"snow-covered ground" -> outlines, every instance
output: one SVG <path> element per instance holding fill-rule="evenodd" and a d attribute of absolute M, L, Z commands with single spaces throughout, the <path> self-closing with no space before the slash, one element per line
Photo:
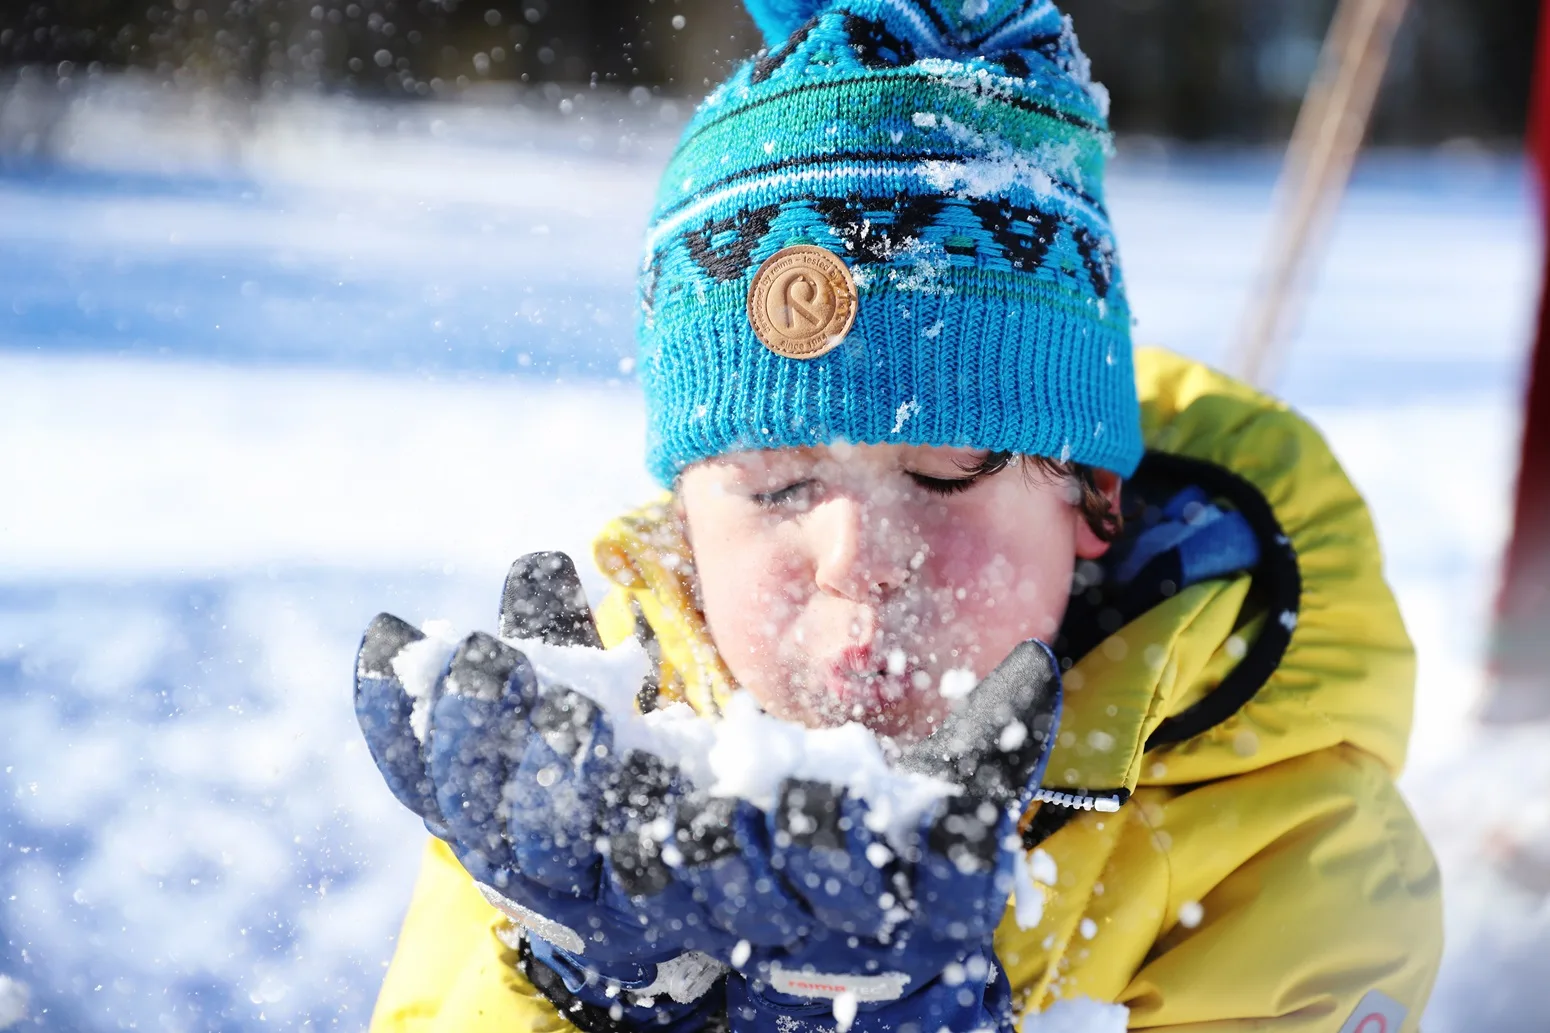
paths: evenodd
<path fill-rule="evenodd" d="M 591 531 L 653 488 L 640 466 L 641 406 L 629 374 L 631 283 L 637 245 L 675 113 L 657 107 L 581 100 L 565 117 L 499 108 L 417 106 L 399 111 L 301 101 L 245 112 L 163 99 L 122 91 L 74 108 L 45 135 L 50 161 L 0 160 L 0 727 L 5 728 L 0 843 L 0 988 L 51 1029 L 362 1028 L 409 890 L 423 833 L 386 793 L 358 741 L 347 691 L 356 638 L 376 611 L 490 625 L 506 564 L 525 550 L 560 547 L 585 557 Z M 1322 426 L 1372 504 L 1423 666 L 1412 767 L 1404 785 L 1446 864 L 1451 951 L 1428 1022 L 1430 1031 L 1543 1029 L 1546 1011 L 1528 1015 L 1550 935 L 1545 901 L 1501 881 L 1484 859 L 1503 831 L 1550 821 L 1529 803 L 1550 791 L 1550 749 L 1530 734 L 1484 739 L 1469 729 L 1495 557 L 1506 532 L 1521 362 L 1539 255 L 1517 163 L 1471 155 L 1377 155 L 1358 176 L 1281 387 Z M 1263 155 L 1158 150 L 1124 145 L 1109 188 L 1142 338 L 1213 360 L 1224 356 L 1262 234 L 1275 163 Z M 37 139 L 28 111 L 0 104 L 0 143 Z"/>

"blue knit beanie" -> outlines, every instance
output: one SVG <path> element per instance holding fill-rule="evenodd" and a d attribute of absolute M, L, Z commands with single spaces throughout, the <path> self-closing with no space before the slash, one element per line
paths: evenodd
<path fill-rule="evenodd" d="M 693 116 L 665 172 L 648 232 L 640 282 L 639 369 L 648 404 L 648 469 L 666 486 L 691 462 L 731 451 L 848 442 L 960 446 L 1044 456 L 1132 474 L 1142 453 L 1128 308 L 1103 195 L 1103 168 L 1109 145 L 1105 93 L 1093 82 L 1067 19 L 1048 0 L 746 0 L 768 44 L 706 99 Z"/>

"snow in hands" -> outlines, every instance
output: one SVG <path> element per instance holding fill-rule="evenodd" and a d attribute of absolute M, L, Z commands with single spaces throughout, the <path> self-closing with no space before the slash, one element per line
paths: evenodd
<path fill-rule="evenodd" d="M 385 613 L 367 630 L 357 664 L 356 711 L 373 757 L 395 795 L 452 848 L 489 900 L 527 931 L 534 957 L 552 969 L 594 971 L 603 990 L 644 980 L 629 973 L 698 952 L 748 978 L 800 997 L 834 997 L 837 1018 L 844 1019 L 849 1000 L 899 1004 L 910 1013 L 978 1023 L 994 998 L 941 989 L 937 976 L 954 972 L 982 973 L 975 985 L 988 987 L 996 967 L 990 939 L 1015 889 L 1020 919 L 1034 922 L 1043 891 L 1021 858 L 1018 820 L 1035 795 L 1056 730 L 1060 705 L 1058 666 L 1047 646 L 1026 641 L 961 698 L 933 735 L 892 749 L 861 724 L 812 729 L 768 716 L 747 693 L 737 693 L 714 719 L 677 704 L 642 714 L 634 704 L 652 672 L 648 653 L 634 641 L 604 651 L 569 558 L 559 554 L 535 554 L 516 563 L 503 598 L 499 636 L 477 633 L 460 638 L 442 621 L 417 629 Z M 630 1007 L 664 1007 L 635 997 Z"/>
<path fill-rule="evenodd" d="M 763 713 L 748 694 L 734 695 L 718 718 L 705 718 L 681 701 L 642 715 L 634 705 L 652 662 L 645 649 L 632 638 L 608 650 L 552 644 L 534 639 L 501 640 L 527 658 L 540 685 L 572 686 L 601 707 L 613 729 L 613 750 L 622 757 L 637 751 L 656 756 L 714 797 L 744 800 L 764 810 L 773 810 L 781 784 L 790 779 L 824 782 L 866 801 L 881 830 L 899 836 L 914 826 L 936 801 L 960 791 L 945 779 L 895 768 L 890 762 L 883 742 L 870 730 L 854 721 L 838 727 L 810 729 Z M 422 637 L 408 642 L 389 661 L 414 704 L 414 730 L 423 743 L 433 689 L 463 640 L 446 620 L 432 619 L 421 625 Z"/>
<path fill-rule="evenodd" d="M 870 826 L 899 844 L 939 800 L 960 793 L 971 776 L 1003 805 L 1037 801 L 1078 809 L 1114 810 L 1118 803 L 1020 784 L 1051 744 L 1058 707 L 1058 685 L 1047 650 L 1037 646 L 1028 651 L 1039 670 L 1014 662 L 1017 654 L 983 682 L 957 677 L 943 688 L 957 703 L 954 715 L 936 735 L 903 750 L 855 721 L 835 727 L 811 728 L 764 713 L 749 693 L 735 693 L 717 717 L 705 718 L 680 701 L 642 715 L 636 706 L 641 687 L 652 673 L 650 656 L 632 639 L 608 649 L 510 635 L 516 625 L 504 618 L 501 642 L 523 655 L 539 686 L 569 686 L 601 709 L 611 729 L 611 750 L 621 758 L 637 752 L 657 757 L 711 797 L 745 801 L 767 812 L 776 806 L 781 787 L 789 781 L 818 782 L 845 791 L 868 806 Z M 464 640 L 446 620 L 429 620 L 415 634 L 402 624 L 393 653 L 372 659 L 379 667 L 385 662 L 413 702 L 411 722 L 417 740 L 425 742 L 429 707 L 437 686 Z M 500 688 L 483 682 L 465 686 L 449 679 L 447 692 L 481 692 L 491 700 Z M 1046 682 L 1055 682 L 1053 709 L 1031 719 Z M 980 772 L 987 756 L 999 761 Z"/>

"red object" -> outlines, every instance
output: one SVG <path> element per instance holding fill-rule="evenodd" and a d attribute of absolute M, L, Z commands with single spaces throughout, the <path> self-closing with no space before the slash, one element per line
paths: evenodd
<path fill-rule="evenodd" d="M 1537 333 L 1528 369 L 1525 415 L 1512 536 L 1505 556 L 1492 658 L 1495 685 L 1485 710 L 1487 719 L 1512 720 L 1550 717 L 1550 342 L 1550 263 L 1544 267 Z M 1541 8 L 1538 47 L 1527 137 L 1528 154 L 1537 191 L 1546 252 L 1550 256 L 1550 0 Z"/>

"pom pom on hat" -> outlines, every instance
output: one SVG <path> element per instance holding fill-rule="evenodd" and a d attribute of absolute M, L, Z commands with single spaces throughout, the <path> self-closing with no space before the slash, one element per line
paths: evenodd
<path fill-rule="evenodd" d="M 1063 35 L 1064 17 L 1051 0 L 850 0 L 845 0 L 845 8 L 855 13 L 884 17 L 901 31 L 922 57 L 957 57 L 994 53 L 1046 43 Z M 771 49 L 777 48 L 808 21 L 827 9 L 838 6 L 841 0 L 745 0 L 746 7 Z"/>
<path fill-rule="evenodd" d="M 745 0 L 748 11 L 770 48 L 776 48 L 787 39 L 802 25 L 831 3 L 833 0 Z"/>

